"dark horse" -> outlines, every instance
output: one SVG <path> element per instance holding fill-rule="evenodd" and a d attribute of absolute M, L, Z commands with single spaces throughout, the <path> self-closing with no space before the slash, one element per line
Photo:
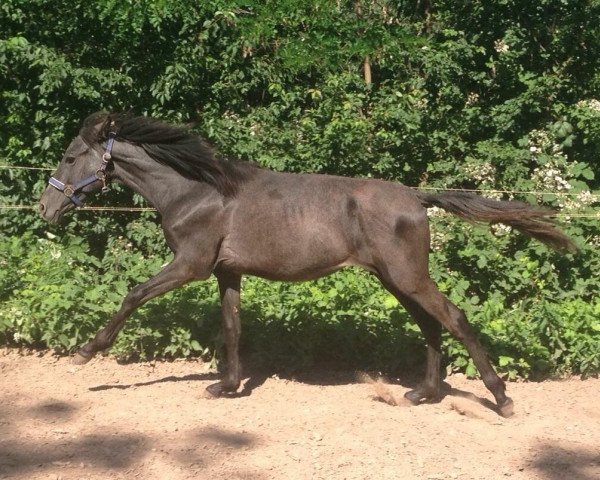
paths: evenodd
<path fill-rule="evenodd" d="M 127 317 L 147 300 L 195 280 L 204 280 L 214 273 L 219 284 L 228 368 L 222 380 L 207 389 L 214 396 L 236 391 L 240 384 L 240 364 L 238 354 L 240 331 L 240 284 L 243 273 L 274 280 L 303 281 L 321 277 L 349 265 L 361 266 L 374 274 L 416 320 L 428 344 L 425 382 L 405 395 L 413 404 L 440 399 L 440 349 L 442 324 L 466 346 L 487 387 L 495 397 L 499 413 L 505 416 L 512 414 L 512 400 L 506 396 L 504 382 L 497 376 L 465 315 L 440 292 L 427 272 L 430 237 L 426 208 L 436 206 L 471 221 L 500 222 L 515 228 L 559 250 L 573 250 L 573 242 L 551 223 L 551 211 L 515 201 L 496 201 L 465 192 L 425 193 L 394 182 L 313 174 L 293 174 L 270 171 L 251 164 L 219 158 L 201 139 L 184 128 L 171 126 L 154 119 L 123 114 L 95 113 L 86 119 L 78 136 L 71 143 L 40 201 L 40 210 L 46 221 L 55 222 L 67 211 L 82 203 L 88 195 L 106 188 L 110 181 L 123 183 L 147 199 L 159 211 L 167 243 L 174 254 L 173 260 L 153 278 L 133 288 L 109 323 L 78 351 L 74 360 L 81 365 L 112 345 Z"/>

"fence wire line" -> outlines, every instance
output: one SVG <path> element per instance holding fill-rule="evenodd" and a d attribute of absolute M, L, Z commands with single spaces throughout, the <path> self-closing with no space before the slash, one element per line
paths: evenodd
<path fill-rule="evenodd" d="M 500 193 L 505 194 L 535 195 L 569 196 L 579 196 L 583 194 L 583 192 L 574 193 L 570 192 L 560 192 L 538 191 L 525 191 L 513 190 L 491 189 L 467 189 L 457 188 L 435 187 L 409 187 L 418 190 L 446 191 L 457 192 L 485 193 L 494 194 Z M 594 201 L 600 201 L 600 194 L 590 193 L 590 196 L 594 198 Z"/>
<path fill-rule="evenodd" d="M 485 194 L 500 194 L 535 195 L 573 196 L 578 196 L 582 194 L 582 192 L 575 193 L 569 192 L 532 191 L 509 190 L 497 189 L 466 189 L 458 188 L 436 187 L 417 186 L 409 188 L 420 190 L 445 191 L 464 192 L 469 192 Z M 49 171 L 53 171 L 55 168 L 45 167 L 17 166 L 6 165 L 0 165 L 0 169 L 30 170 Z M 594 197 L 595 201 L 600 201 L 600 194 L 590 193 L 590 197 Z"/>
<path fill-rule="evenodd" d="M 549 195 L 558 196 L 578 196 L 582 193 L 535 191 L 504 190 L 500 189 L 468 189 L 418 186 L 420 187 L 410 187 L 419 190 L 467 192 L 483 194 Z M 90 211 L 121 212 L 156 212 L 156 209 L 151 207 L 120 207 L 84 206 L 79 210 Z M 47 167 L 19 166 L 8 165 L 0 165 L 0 169 L 24 170 L 41 171 L 51 171 L 55 168 Z M 38 208 L 36 205 L 28 205 L 0 204 L 0 210 L 34 210 Z M 595 214 L 557 213 L 554 217 L 581 218 L 600 218 L 600 212 Z M 590 194 L 596 201 L 600 200 L 600 195 L 596 194 Z"/>
<path fill-rule="evenodd" d="M 51 171 L 55 169 L 56 168 L 48 167 L 42 167 L 24 166 L 2 165 L 0 165 L 0 169 L 21 170 L 34 170 Z"/>
<path fill-rule="evenodd" d="M 156 212 L 157 210 L 152 207 L 122 207 L 100 206 L 85 206 L 78 208 L 78 210 L 89 211 L 97 211 L 120 212 Z M 0 204 L 0 210 L 37 210 L 39 206 L 35 205 L 20 205 Z"/>
<path fill-rule="evenodd" d="M 156 212 L 157 210 L 152 207 L 121 207 L 99 206 L 84 206 L 77 209 L 84 211 L 116 212 Z M 551 216 L 553 217 L 558 218 L 600 218 L 600 212 L 595 213 L 557 213 Z M 18 205 L 0 204 L 0 210 L 38 210 L 38 205 Z"/>

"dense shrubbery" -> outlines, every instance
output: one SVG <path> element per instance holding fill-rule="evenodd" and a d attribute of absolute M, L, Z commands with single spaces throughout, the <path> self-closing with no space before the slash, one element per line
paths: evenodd
<path fill-rule="evenodd" d="M 428 188 L 473 188 L 545 193 L 489 193 L 559 207 L 574 218 L 561 219 L 583 249 L 576 255 L 561 256 L 501 228 L 472 227 L 433 212 L 432 273 L 444 291 L 469 314 L 500 370 L 510 376 L 560 372 L 596 372 L 600 369 L 599 278 L 600 264 L 598 219 L 576 218 L 598 204 L 600 140 L 600 5 L 596 0 L 568 3 L 558 0 L 471 2 L 465 11 L 454 2 L 324 1 L 242 2 L 231 0 L 208 2 L 171 1 L 113 2 L 8 0 L 0 6 L 0 164 L 54 166 L 85 115 L 98 109 L 132 110 L 182 122 L 191 122 L 224 153 L 280 170 L 324 172 L 393 179 Z M 0 210 L 0 331 L 4 341 L 48 346 L 67 352 L 93 334 L 109 317 L 128 288 L 158 270 L 169 258 L 153 215 L 75 213 L 66 228 L 46 227 L 34 213 Z M 366 273 L 350 270 L 314 283 L 289 285 L 245 279 L 243 294 L 246 352 L 257 361 L 299 365 L 332 358 L 347 365 L 391 370 L 416 364 L 422 351 L 420 334 L 401 308 Z M 218 296 L 211 282 L 182 289 L 144 306 L 129 322 L 113 351 L 128 355 L 211 355 L 218 344 Z M 46 179 L 40 172 L 0 169 L 1 204 L 31 204 L 39 197 Z M 463 348 L 448 338 L 447 353 L 453 369 L 474 370 Z M 115 205 L 142 201 L 120 189 L 102 200 Z"/>
<path fill-rule="evenodd" d="M 560 259 L 531 245 L 511 259 L 504 256 L 502 241 L 497 246 L 488 232 L 466 227 L 475 246 L 454 244 L 465 269 L 449 271 L 443 264 L 451 260 L 441 252 L 435 255 L 434 273 L 441 287 L 466 310 L 501 371 L 511 377 L 563 372 L 594 372 L 600 368 L 598 349 L 600 303 L 597 298 L 585 295 L 591 285 L 572 268 L 572 261 Z M 284 366 L 309 365 L 318 360 L 333 360 L 348 367 L 393 370 L 415 366 L 422 360 L 421 334 L 396 300 L 364 271 L 350 270 L 311 283 L 287 284 L 248 278 L 243 283 L 244 336 L 243 349 L 253 363 Z M 0 242 L 1 257 L 19 269 L 4 269 L 0 284 L 4 301 L 0 314 L 0 327 L 5 341 L 48 346 L 62 352 L 70 351 L 90 337 L 114 312 L 128 288 L 158 270 L 166 260 L 162 255 L 143 253 L 124 238 L 111 239 L 103 259 L 90 256 L 85 241 L 70 235 L 66 241 L 24 238 Z M 211 355 L 219 345 L 219 301 L 215 282 L 203 282 L 168 294 L 143 307 L 131 318 L 112 351 L 122 355 L 162 356 Z M 474 368 L 461 344 L 448 337 L 445 344 L 451 368 L 474 374 Z M 481 259 L 487 263 L 479 272 L 467 273 Z M 476 254 L 475 249 L 485 246 L 488 256 Z"/>

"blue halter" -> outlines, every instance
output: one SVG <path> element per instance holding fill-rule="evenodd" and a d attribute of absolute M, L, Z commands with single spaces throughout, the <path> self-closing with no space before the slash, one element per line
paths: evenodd
<path fill-rule="evenodd" d="M 80 191 L 87 186 L 97 181 L 101 181 L 103 185 L 102 189 L 102 193 L 106 193 L 109 189 L 107 185 L 107 177 L 106 170 L 112 158 L 112 150 L 116 134 L 115 132 L 110 132 L 108 138 L 106 149 L 102 157 L 102 163 L 100 167 L 95 173 L 72 185 L 70 184 L 66 184 L 54 177 L 50 178 L 48 184 L 62 192 L 74 205 L 78 207 L 82 205 L 83 201 L 81 197 Z"/>

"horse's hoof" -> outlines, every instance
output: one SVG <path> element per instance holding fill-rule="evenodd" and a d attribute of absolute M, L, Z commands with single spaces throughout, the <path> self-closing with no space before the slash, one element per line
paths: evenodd
<path fill-rule="evenodd" d="M 418 390 L 413 390 L 406 392 L 404 395 L 405 398 L 410 401 L 413 405 L 417 405 L 421 403 L 422 395 L 420 391 Z"/>
<path fill-rule="evenodd" d="M 81 354 L 77 352 L 72 359 L 72 363 L 76 365 L 83 365 L 87 363 L 91 360 L 92 357 L 86 357 Z"/>
<path fill-rule="evenodd" d="M 205 398 L 213 399 L 215 398 L 219 398 L 222 396 L 223 390 L 221 382 L 217 382 L 217 383 L 207 386 L 205 390 Z"/>
<path fill-rule="evenodd" d="M 207 398 L 211 398 L 232 397 L 236 395 L 237 389 L 232 386 L 228 386 L 222 382 L 217 382 L 206 387 L 206 394 Z"/>
<path fill-rule="evenodd" d="M 505 418 L 507 418 L 513 415 L 514 413 L 514 404 L 512 400 L 508 396 L 505 401 L 501 406 L 499 405 L 498 407 L 498 411 L 501 416 Z"/>
<path fill-rule="evenodd" d="M 411 390 L 405 393 L 404 397 L 408 400 L 414 405 L 418 405 L 422 403 L 431 403 L 439 401 L 439 396 L 431 392 L 426 391 L 418 388 L 418 389 Z"/>

